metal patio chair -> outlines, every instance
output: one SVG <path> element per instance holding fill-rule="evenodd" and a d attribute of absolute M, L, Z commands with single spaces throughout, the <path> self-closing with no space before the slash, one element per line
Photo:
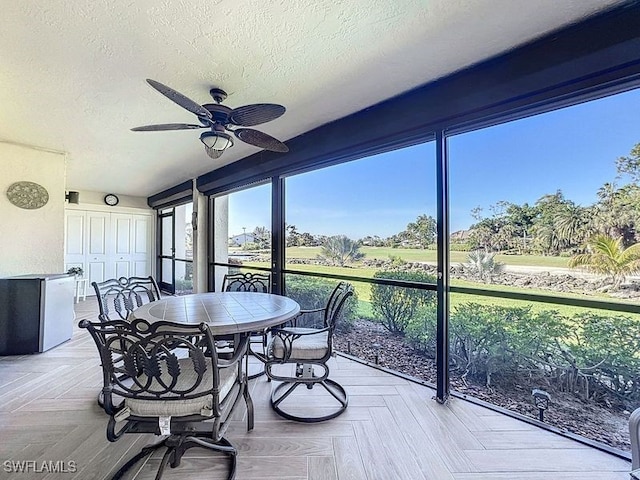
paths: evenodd
<path fill-rule="evenodd" d="M 112 478 L 119 478 L 140 460 L 160 448 L 166 448 L 158 469 L 156 480 L 160 478 L 167 464 L 174 468 L 178 467 L 186 450 L 193 447 L 200 447 L 219 452 L 228 457 L 230 480 L 235 476 L 237 450 L 224 436 L 230 418 L 243 396 L 246 402 L 248 431 L 253 428 L 253 407 L 242 366 L 247 340 L 236 346 L 235 354 L 228 360 L 217 359 L 215 341 L 207 324 L 185 325 L 168 322 L 149 323 L 143 319 L 98 322 L 80 321 L 79 326 L 89 331 L 99 351 L 103 373 L 103 407 L 109 418 L 106 431 L 108 440 L 115 443 L 123 434 L 152 434 L 164 436 L 158 442 L 146 446 L 122 466 Z"/>
<path fill-rule="evenodd" d="M 150 276 L 148 277 L 121 277 L 118 279 L 109 279 L 102 282 L 92 282 L 91 284 L 96 294 L 99 309 L 98 320 L 102 322 L 114 320 L 127 320 L 131 312 L 142 305 L 160 299 L 160 294 L 158 286 L 154 278 Z M 103 395 L 102 392 L 98 395 L 98 404 L 103 408 Z"/>
<path fill-rule="evenodd" d="M 222 291 L 231 292 L 237 291 L 246 292 L 271 293 L 271 275 L 264 273 L 249 273 L 244 273 L 226 274 L 223 279 L 222 286 Z M 260 332 L 252 332 L 249 340 L 248 352 L 261 360 L 264 356 L 266 350 L 268 335 L 265 330 Z M 249 379 L 257 378 L 265 374 L 264 367 L 261 370 L 253 374 L 249 375 Z M 262 354 L 256 355 L 254 350 L 252 349 L 252 345 L 259 345 L 262 350 Z"/>
<path fill-rule="evenodd" d="M 640 479 L 640 408 L 636 408 L 631 414 L 629 420 L 629 429 L 631 446 L 632 462 L 632 467 L 631 478 Z"/>
<path fill-rule="evenodd" d="M 152 302 L 161 298 L 159 288 L 154 278 L 151 276 L 147 277 L 121 277 L 118 279 L 111 279 L 101 282 L 92 282 L 91 284 L 95 291 L 99 309 L 99 321 L 118 320 L 116 319 L 126 320 L 131 312 L 144 304 Z"/>
<path fill-rule="evenodd" d="M 302 310 L 289 326 L 271 329 L 272 339 L 268 346 L 265 368 L 268 378 L 282 383 L 273 388 L 271 396 L 271 406 L 279 415 L 291 420 L 303 422 L 319 422 L 335 418 L 346 410 L 348 403 L 348 396 L 343 387 L 329 378 L 329 368 L 327 364 L 332 355 L 332 339 L 338 317 L 346 301 L 354 292 L 351 284 L 341 281 L 332 292 L 325 307 L 312 310 Z M 284 410 L 280 405 L 299 385 L 305 385 L 309 390 L 318 385 L 323 387 L 338 403 L 337 411 L 321 416 L 298 416 Z M 305 321 L 305 317 L 318 312 L 322 313 L 323 321 L 320 327 L 301 326 Z M 281 365 L 295 365 L 295 372 L 292 376 L 278 373 Z M 315 374 L 319 369 L 321 374 Z"/>
<path fill-rule="evenodd" d="M 271 275 L 264 273 L 236 273 L 234 274 L 226 274 L 223 279 L 222 286 L 222 291 L 228 291 L 226 292 L 236 291 L 249 292 L 270 293 L 271 289 Z"/>

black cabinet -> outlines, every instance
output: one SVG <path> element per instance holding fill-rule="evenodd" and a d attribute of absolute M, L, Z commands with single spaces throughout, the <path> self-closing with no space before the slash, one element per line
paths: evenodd
<path fill-rule="evenodd" d="M 70 339 L 73 331 L 74 309 L 75 277 L 67 274 L 56 274 L 52 275 L 34 274 L 0 279 L 0 355 L 16 355 L 43 352 Z"/>

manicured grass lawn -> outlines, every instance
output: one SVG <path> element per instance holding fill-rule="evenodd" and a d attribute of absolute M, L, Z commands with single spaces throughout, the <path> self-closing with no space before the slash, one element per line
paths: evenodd
<path fill-rule="evenodd" d="M 483 305 L 493 305 L 505 307 L 522 307 L 531 306 L 532 311 L 555 310 L 566 316 L 572 316 L 577 313 L 593 312 L 594 313 L 603 314 L 604 310 L 547 303 L 526 301 L 477 295 L 473 295 L 457 293 L 451 293 L 450 300 L 453 307 L 458 304 L 471 302 Z M 460 279 L 453 279 L 454 286 L 474 288 L 478 288 L 486 290 L 544 295 L 572 299 L 583 299 L 616 303 L 637 304 L 637 302 L 626 300 L 617 299 L 601 294 L 586 295 L 576 293 L 554 292 L 549 290 L 522 288 L 512 286 L 484 284 Z M 630 315 L 632 314 L 614 313 L 616 315 Z"/>
<path fill-rule="evenodd" d="M 559 257 L 535 255 L 508 255 L 500 254 L 495 256 L 495 260 L 503 263 L 507 265 L 520 266 L 532 266 L 549 267 L 568 268 L 568 257 Z M 465 263 L 468 253 L 464 251 L 464 259 L 459 260 L 460 263 Z M 463 252 L 455 252 L 458 253 L 463 253 Z"/>
<path fill-rule="evenodd" d="M 365 254 L 365 259 L 375 259 L 385 260 L 392 256 L 399 257 L 408 262 L 431 262 L 435 263 L 437 260 L 437 252 L 433 250 L 393 248 L 381 247 L 361 247 L 360 251 Z M 496 255 L 495 259 L 507 265 L 550 267 L 554 267 L 567 268 L 568 257 L 558 257 L 534 255 Z M 320 253 L 321 247 L 287 247 L 286 252 L 287 258 L 302 258 L 309 259 L 316 258 Z M 465 263 L 469 252 L 451 251 L 450 254 L 452 264 Z"/>
<path fill-rule="evenodd" d="M 357 268 L 316 265 L 304 265 L 290 265 L 289 268 L 295 270 L 306 272 L 314 272 L 335 275 L 346 275 L 355 277 L 372 278 L 377 269 L 373 268 L 367 268 L 361 267 Z M 368 302 L 370 298 L 370 284 L 354 281 L 352 283 L 357 293 L 359 300 Z M 269 266 L 265 263 L 250 262 L 243 262 L 243 265 L 248 267 L 253 266 Z"/>
<path fill-rule="evenodd" d="M 592 309 L 560 305 L 491 297 L 486 296 L 455 293 L 451 293 L 450 299 L 452 308 L 462 303 L 472 302 L 483 305 L 510 306 L 531 306 L 534 311 L 549 310 L 556 310 L 564 315 L 571 316 L 576 313 L 584 312 Z M 498 291 L 525 293 L 567 298 L 586 299 L 624 303 L 637 303 L 614 299 L 603 294 L 587 295 L 555 292 L 539 289 L 487 284 L 458 279 L 453 279 L 453 284 L 456 286 Z M 322 265 L 289 265 L 289 269 L 307 272 L 314 272 L 368 278 L 373 278 L 376 268 L 326 266 Z M 363 282 L 352 281 L 360 304 L 360 313 L 367 318 L 373 316 L 370 304 L 371 285 Z M 269 266 L 265 263 L 244 262 L 244 266 Z"/>

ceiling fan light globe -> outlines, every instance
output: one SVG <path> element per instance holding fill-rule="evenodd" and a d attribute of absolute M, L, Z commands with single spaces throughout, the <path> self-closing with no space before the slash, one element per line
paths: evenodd
<path fill-rule="evenodd" d="M 228 135 L 224 133 L 218 132 L 204 132 L 200 137 L 200 139 L 205 146 L 206 149 L 210 149 L 223 152 L 222 151 L 233 146 L 233 142 L 232 138 Z"/>
<path fill-rule="evenodd" d="M 224 150 L 216 150 L 212 148 L 210 148 L 205 145 L 205 150 L 208 156 L 214 160 L 220 157 L 224 152 Z"/>

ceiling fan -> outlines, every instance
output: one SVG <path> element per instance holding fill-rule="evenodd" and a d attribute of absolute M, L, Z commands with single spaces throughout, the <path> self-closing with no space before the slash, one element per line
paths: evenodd
<path fill-rule="evenodd" d="M 205 146 L 206 153 L 213 159 L 219 158 L 226 149 L 234 145 L 232 137 L 226 131 L 233 133 L 235 137 L 244 142 L 264 149 L 276 152 L 288 152 L 288 148 L 284 143 L 269 135 L 260 131 L 248 128 L 234 128 L 238 127 L 250 127 L 271 121 L 283 115 L 286 110 L 284 106 L 276 104 L 255 104 L 247 105 L 233 109 L 221 104 L 228 96 L 223 90 L 216 88 L 211 88 L 210 93 L 216 103 L 200 105 L 182 94 L 163 84 L 151 79 L 146 79 L 147 83 L 162 94 L 180 106 L 193 113 L 198 117 L 200 124 L 189 124 L 179 123 L 148 125 L 132 128 L 131 131 L 158 131 L 196 129 L 208 128 L 210 130 L 201 134 L 200 139 Z"/>

